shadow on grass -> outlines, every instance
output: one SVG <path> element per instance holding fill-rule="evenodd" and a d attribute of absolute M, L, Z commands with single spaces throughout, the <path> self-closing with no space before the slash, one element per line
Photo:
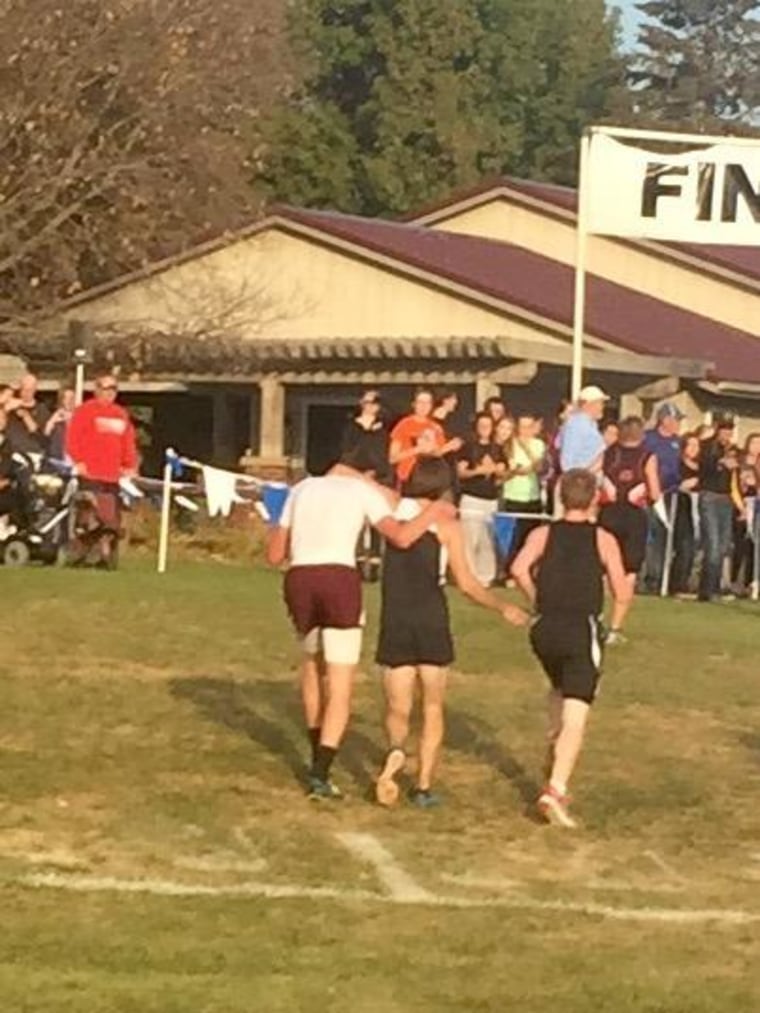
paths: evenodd
<path fill-rule="evenodd" d="M 451 748 L 467 754 L 487 764 L 508 780 L 516 790 L 527 807 L 533 807 L 541 788 L 530 776 L 522 765 L 506 747 L 497 741 L 495 732 L 485 721 L 451 708 L 447 715 L 447 745 Z"/>
<path fill-rule="evenodd" d="M 753 759 L 754 762 L 760 764 L 760 732 L 744 732 L 739 736 L 739 740 L 744 748 L 754 754 Z"/>
<path fill-rule="evenodd" d="M 309 751 L 303 727 L 303 718 L 297 693 L 292 683 L 279 681 L 259 681 L 245 685 L 230 679 L 202 676 L 175 679 L 170 682 L 170 691 L 175 698 L 190 701 L 208 719 L 246 737 L 268 752 L 280 758 L 300 784 L 304 783 L 308 762 Z M 357 728 L 355 718 L 341 748 L 337 762 L 347 772 L 358 787 L 365 789 L 383 757 L 382 748 Z"/>

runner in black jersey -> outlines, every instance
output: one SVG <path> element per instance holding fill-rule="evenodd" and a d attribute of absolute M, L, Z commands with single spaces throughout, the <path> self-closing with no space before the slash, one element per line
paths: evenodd
<path fill-rule="evenodd" d="M 513 576 L 536 610 L 537 617 L 531 631 L 531 644 L 552 685 L 549 697 L 549 781 L 538 800 L 538 809 L 546 820 L 568 828 L 577 826 L 568 810 L 567 787 L 582 746 L 589 710 L 595 697 L 600 676 L 602 641 L 599 627 L 604 604 L 604 576 L 608 579 L 614 601 L 612 620 L 613 628 L 629 605 L 632 593 L 616 538 L 592 522 L 598 494 L 596 476 L 585 470 L 573 469 L 561 476 L 560 493 L 565 519 L 532 532 L 512 568 Z"/>
<path fill-rule="evenodd" d="M 398 800 L 399 788 L 395 779 L 406 764 L 405 748 L 417 681 L 421 684 L 423 703 L 423 726 L 420 734 L 418 780 L 411 800 L 420 807 L 432 806 L 438 800 L 431 792 L 431 783 L 443 736 L 444 723 L 443 708 L 447 666 L 455 659 L 444 582 L 448 565 L 461 591 L 477 603 L 500 613 L 507 622 L 525 626 L 528 614 L 484 589 L 467 565 L 461 523 L 456 519 L 438 522 L 410 548 L 400 550 L 389 544 L 385 553 L 382 577 L 382 600 L 377 662 L 385 667 L 384 684 L 387 704 L 385 724 L 390 748 L 376 784 L 376 798 L 381 805 L 392 805 Z M 397 521 L 415 519 L 430 502 L 446 497 L 451 491 L 451 469 L 441 458 L 421 458 L 402 489 L 402 498 L 395 515 Z"/>
<path fill-rule="evenodd" d="M 607 449 L 603 459 L 602 504 L 599 516 L 600 525 L 615 536 L 620 546 L 626 576 L 631 588 L 632 599 L 637 577 L 645 561 L 649 526 L 648 506 L 657 502 L 661 496 L 657 459 L 644 444 L 644 421 L 637 417 L 628 417 L 619 424 L 619 441 Z M 621 630 L 626 612 L 620 611 L 618 625 L 614 624 L 606 642 L 611 645 L 626 642 Z"/>

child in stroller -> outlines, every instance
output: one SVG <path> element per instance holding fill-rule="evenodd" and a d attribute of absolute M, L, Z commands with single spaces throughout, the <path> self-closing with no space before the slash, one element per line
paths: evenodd
<path fill-rule="evenodd" d="M 83 479 L 73 501 L 73 534 L 68 550 L 68 563 L 73 566 L 92 566 L 113 570 L 118 566 L 118 551 L 121 532 L 121 501 L 119 487 L 111 483 L 97 482 Z"/>

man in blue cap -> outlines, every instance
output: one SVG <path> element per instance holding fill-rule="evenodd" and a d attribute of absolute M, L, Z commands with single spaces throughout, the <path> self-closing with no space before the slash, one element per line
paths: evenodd
<path fill-rule="evenodd" d="M 684 414 L 677 405 L 671 402 L 666 402 L 659 407 L 656 416 L 656 426 L 645 434 L 644 448 L 657 459 L 660 487 L 665 497 L 665 505 L 669 507 L 670 495 L 677 492 L 680 484 L 680 466 L 681 450 L 680 429 Z M 661 520 L 654 511 L 650 511 L 650 541 L 647 555 L 645 584 L 648 591 L 658 594 L 661 588 L 667 540 L 667 531 Z"/>

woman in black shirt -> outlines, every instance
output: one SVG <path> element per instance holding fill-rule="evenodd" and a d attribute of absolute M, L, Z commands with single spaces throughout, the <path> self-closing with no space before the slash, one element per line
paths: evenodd
<path fill-rule="evenodd" d="M 691 433 L 682 438 L 680 466 L 680 480 L 674 531 L 674 558 L 671 571 L 670 592 L 680 596 L 686 596 L 690 590 L 690 581 L 695 559 L 697 526 L 695 522 L 697 512 L 695 495 L 700 491 L 700 456 L 701 444 L 697 434 Z"/>
<path fill-rule="evenodd" d="M 472 439 L 466 442 L 460 453 L 457 468 L 461 498 L 459 503 L 468 565 L 482 586 L 488 586 L 495 581 L 497 573 L 497 561 L 493 530 L 493 519 L 497 509 L 499 480 L 503 475 L 504 467 L 499 449 L 494 442 L 494 424 L 490 414 L 483 412 L 477 415 Z"/>
<path fill-rule="evenodd" d="M 381 484 L 392 487 L 394 482 L 393 471 L 389 459 L 389 431 L 385 422 L 381 400 L 376 390 L 366 390 L 361 397 L 356 414 L 348 423 L 343 433 L 341 444 L 341 456 L 344 461 L 350 459 L 352 466 Z M 378 579 L 383 551 L 382 539 L 374 527 L 366 525 L 357 547 L 357 563 L 364 580 L 373 582 Z"/>
<path fill-rule="evenodd" d="M 389 432 L 383 417 L 382 406 L 378 392 L 374 390 L 368 390 L 361 397 L 356 415 L 349 421 L 343 434 L 341 450 L 343 455 L 351 454 L 353 467 L 362 472 L 368 474 L 381 484 L 393 485 L 392 469 L 389 460 Z"/>

